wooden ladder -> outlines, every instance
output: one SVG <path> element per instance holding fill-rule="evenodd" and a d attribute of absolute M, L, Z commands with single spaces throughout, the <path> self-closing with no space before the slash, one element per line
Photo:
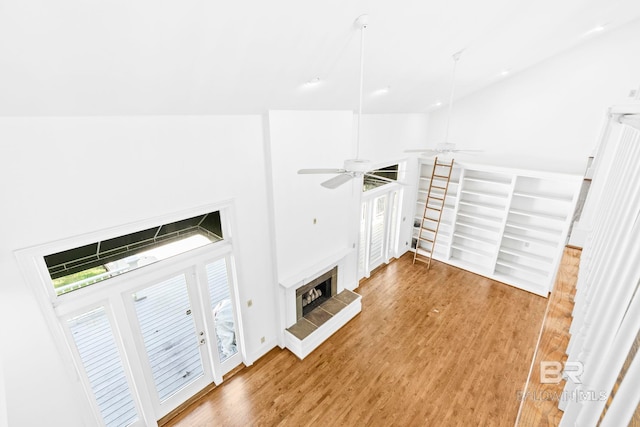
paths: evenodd
<path fill-rule="evenodd" d="M 444 209 L 445 201 L 454 164 L 453 158 L 450 163 L 439 163 L 437 157 L 435 158 L 425 202 L 425 207 L 421 221 L 414 254 L 413 263 L 415 264 L 416 260 L 426 263 L 429 270 L 431 262 L 442 215 Z M 425 242 L 430 249 L 421 248 L 421 242 Z M 444 169 L 448 173 L 441 173 Z"/>

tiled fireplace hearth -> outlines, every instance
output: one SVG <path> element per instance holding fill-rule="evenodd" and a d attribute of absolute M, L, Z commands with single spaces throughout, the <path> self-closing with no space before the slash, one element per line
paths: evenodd
<path fill-rule="evenodd" d="M 297 356 L 302 359 L 361 311 L 361 296 L 347 289 L 342 282 L 341 267 L 344 263 L 346 252 L 325 260 L 290 280 L 280 284 L 285 290 L 284 294 L 286 315 L 285 346 Z"/>

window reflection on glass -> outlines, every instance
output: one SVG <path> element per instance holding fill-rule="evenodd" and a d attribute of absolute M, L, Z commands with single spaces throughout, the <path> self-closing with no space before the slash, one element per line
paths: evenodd
<path fill-rule="evenodd" d="M 227 267 L 225 259 L 220 259 L 206 266 L 207 279 L 211 300 L 211 307 L 213 311 L 218 352 L 220 356 L 220 361 L 224 361 L 230 357 L 237 353 L 236 334 L 234 316 L 229 287 Z"/>
<path fill-rule="evenodd" d="M 72 335 L 104 422 L 106 426 L 127 426 L 139 419 L 124 372 L 120 356 L 114 340 L 110 323 L 103 307 L 101 307 L 68 320 L 67 323 Z"/>
<path fill-rule="evenodd" d="M 160 401 L 164 401 L 192 382 L 201 377 L 204 373 L 199 347 L 199 340 L 191 310 L 191 305 L 188 294 L 186 280 L 184 274 L 175 277 L 138 291 L 132 296 L 140 328 L 156 388 Z"/>
<path fill-rule="evenodd" d="M 44 257 L 56 295 L 61 295 L 99 282 L 129 271 L 178 255 L 208 244 L 223 240 L 220 212 L 217 211 L 116 237 L 48 255 Z"/>

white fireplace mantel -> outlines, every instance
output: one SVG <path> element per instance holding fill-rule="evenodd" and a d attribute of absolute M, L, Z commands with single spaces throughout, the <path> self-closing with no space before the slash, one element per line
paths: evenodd
<path fill-rule="evenodd" d="M 287 289 L 299 287 L 326 271 L 332 268 L 336 265 L 348 255 L 355 250 L 350 248 L 346 248 L 329 256 L 323 259 L 314 264 L 303 269 L 285 278 L 280 280 L 280 285 Z"/>
<path fill-rule="evenodd" d="M 337 266 L 338 270 L 337 281 L 337 293 L 344 291 L 346 282 L 345 273 L 347 262 L 354 262 L 351 260 L 354 249 L 345 248 L 291 275 L 280 281 L 283 316 L 285 328 L 289 328 L 298 322 L 296 308 L 296 290 Z M 305 357 L 352 318 L 361 311 L 361 298 L 358 296 L 343 309 L 322 325 L 318 325 L 316 330 L 304 339 L 299 339 L 287 330 L 284 331 L 284 345 L 301 359 Z M 356 295 L 351 292 L 352 298 Z"/>

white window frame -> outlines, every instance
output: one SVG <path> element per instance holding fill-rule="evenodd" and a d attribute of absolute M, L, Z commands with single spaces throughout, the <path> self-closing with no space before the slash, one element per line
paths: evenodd
<path fill-rule="evenodd" d="M 105 307 L 127 378 L 140 420 L 132 425 L 154 426 L 159 416 L 147 397 L 149 393 L 141 376 L 143 371 L 142 367 L 135 358 L 123 357 L 132 343 L 132 337 L 118 328 L 114 316 L 126 316 L 125 311 L 119 312 L 121 305 L 110 303 L 110 298 L 121 297 L 123 281 L 135 281 L 138 276 L 148 275 L 150 270 L 164 270 L 186 262 L 192 264 L 209 262 L 224 257 L 227 264 L 230 290 L 233 299 L 240 354 L 244 364 L 249 365 L 244 342 L 243 324 L 239 301 L 235 251 L 233 243 L 235 210 L 233 199 L 215 204 L 203 206 L 189 210 L 115 227 L 15 251 L 17 261 L 25 280 L 32 290 L 42 312 L 69 377 L 75 385 L 76 396 L 69 397 L 83 403 L 78 408 L 86 425 L 102 425 L 102 418 L 73 340 L 64 322 L 68 319 L 94 308 Z M 56 293 L 44 259 L 47 255 L 168 223 L 214 211 L 220 211 L 223 236 L 222 240 L 120 275 L 62 295 Z M 213 363 L 215 385 L 222 382 L 222 374 L 217 374 L 220 370 L 220 364 Z M 204 322 L 209 336 L 215 336 L 210 324 Z M 200 300 L 206 303 L 205 294 L 200 294 Z"/>
<path fill-rule="evenodd" d="M 401 223 L 399 219 L 401 217 L 403 190 L 402 184 L 397 183 L 390 183 L 362 193 L 361 204 L 361 209 L 366 207 L 365 218 L 366 225 L 365 230 L 365 240 L 364 244 L 365 250 L 363 270 L 358 272 L 358 279 L 369 278 L 372 270 L 370 263 L 371 227 L 374 207 L 372 202 L 377 198 L 382 196 L 386 197 L 385 210 L 385 223 L 383 241 L 383 264 L 388 264 L 391 258 L 397 256 L 397 252 Z M 392 211 L 391 200 L 394 192 L 397 192 L 397 196 L 396 201 L 398 212 L 396 224 L 391 224 Z M 395 227 L 394 242 L 389 241 L 391 226 Z M 358 224 L 358 230 L 360 230 L 360 224 Z M 358 242 L 361 242 L 359 237 Z"/>

